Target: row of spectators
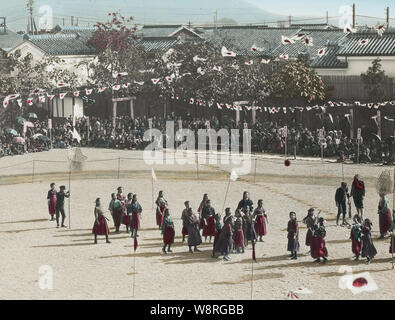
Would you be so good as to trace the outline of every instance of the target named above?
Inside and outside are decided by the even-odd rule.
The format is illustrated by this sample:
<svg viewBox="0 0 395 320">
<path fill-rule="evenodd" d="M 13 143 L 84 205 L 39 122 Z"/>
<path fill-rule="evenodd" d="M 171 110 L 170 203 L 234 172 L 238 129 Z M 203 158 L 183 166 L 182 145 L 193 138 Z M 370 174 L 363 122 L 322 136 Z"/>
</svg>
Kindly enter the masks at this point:
<svg viewBox="0 0 395 320">
<path fill-rule="evenodd" d="M 75 130 L 72 129 L 72 118 L 58 119 L 53 126 L 51 137 L 47 120 L 41 121 L 37 120 L 33 121 L 34 127 L 27 128 L 23 142 L 15 137 L 23 135 L 23 124 L 15 125 L 15 132 L 9 129 L 4 131 L 0 136 L 0 155 L 12 155 L 49 150 L 51 146 L 50 136 L 53 148 L 66 148 L 77 145 L 103 148 L 134 149 L 144 149 L 151 141 L 144 141 L 144 133 L 151 127 L 159 130 L 164 134 L 163 141 L 165 141 L 166 121 L 160 117 L 154 117 L 150 119 L 143 117 L 132 118 L 126 117 L 117 117 L 114 131 L 113 121 L 93 117 L 89 117 L 89 133 L 88 129 L 88 119 L 84 117 L 76 120 L 75 125 Z M 252 152 L 279 153 L 283 154 L 287 143 L 288 154 L 317 157 L 321 156 L 321 144 L 323 148 L 323 156 L 349 160 L 357 161 L 358 146 L 357 141 L 346 136 L 341 130 L 325 131 L 320 133 L 320 130 L 311 131 L 300 124 L 289 124 L 285 133 L 283 127 L 276 123 L 267 121 L 258 121 L 250 128 L 252 137 L 251 148 Z M 376 162 L 381 163 L 391 161 L 393 154 L 392 139 L 384 141 L 373 134 L 361 139 L 359 162 Z M 245 127 L 244 123 L 236 124 L 235 120 L 228 118 L 221 121 L 215 117 L 208 119 L 198 119 L 187 115 L 182 121 L 182 127 L 190 129 L 196 133 L 200 129 L 212 128 L 217 131 L 221 129 L 239 129 L 242 138 L 242 131 Z M 176 131 L 180 128 L 179 123 L 180 118 L 171 113 L 166 120 L 173 120 L 175 125 L 174 130 Z M 196 147 L 198 139 L 195 135 Z M 222 143 L 219 138 L 218 143 Z"/>
</svg>

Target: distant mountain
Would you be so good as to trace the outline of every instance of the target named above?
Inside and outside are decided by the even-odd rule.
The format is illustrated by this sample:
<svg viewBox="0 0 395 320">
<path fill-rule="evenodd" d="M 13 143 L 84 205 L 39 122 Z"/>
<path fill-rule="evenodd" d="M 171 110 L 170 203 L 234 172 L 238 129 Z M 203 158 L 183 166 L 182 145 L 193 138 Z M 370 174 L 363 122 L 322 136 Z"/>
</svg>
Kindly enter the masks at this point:
<svg viewBox="0 0 395 320">
<path fill-rule="evenodd" d="M 74 23 L 76 23 L 76 17 L 79 17 L 78 23 L 81 25 L 93 24 L 99 20 L 106 20 L 109 12 L 120 10 L 123 15 L 128 16 L 134 16 L 136 23 L 155 24 L 185 24 L 190 22 L 194 24 L 209 23 L 213 22 L 217 10 L 217 19 L 231 19 L 240 24 L 253 23 L 261 23 L 269 21 L 287 20 L 287 17 L 276 14 L 260 9 L 253 5 L 241 0 L 201 0 L 197 1 L 175 0 L 69 0 L 65 1 L 45 0 L 36 0 L 34 4 L 36 25 L 41 15 L 39 11 L 40 6 L 48 5 L 52 8 L 55 24 L 62 23 L 64 18 L 66 26 L 71 24 L 71 16 L 74 16 Z M 0 1 L 0 9 L 1 15 L 7 17 L 7 25 L 12 29 L 17 31 L 26 29 L 27 19 L 27 11 L 25 6 L 26 0 L 14 0 L 11 5 L 4 1 Z"/>
</svg>

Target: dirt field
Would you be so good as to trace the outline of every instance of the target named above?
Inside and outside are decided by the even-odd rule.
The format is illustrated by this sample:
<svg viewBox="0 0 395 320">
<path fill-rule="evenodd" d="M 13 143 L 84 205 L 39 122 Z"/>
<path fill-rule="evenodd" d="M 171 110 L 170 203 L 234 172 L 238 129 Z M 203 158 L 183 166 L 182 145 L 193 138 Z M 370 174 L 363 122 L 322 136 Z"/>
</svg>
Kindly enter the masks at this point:
<svg viewBox="0 0 395 320">
<path fill-rule="evenodd" d="M 181 213 L 184 201 L 188 199 L 196 210 L 204 193 L 208 193 L 217 212 L 222 210 L 231 165 L 204 165 L 202 157 L 188 165 L 153 165 L 158 179 L 154 184 L 155 197 L 159 190 L 164 190 L 176 227 L 176 242 L 173 246 L 173 253 L 165 255 L 161 252 L 162 241 L 160 233 L 155 226 L 155 216 L 152 204 L 151 166 L 143 162 L 141 152 L 89 149 L 83 149 L 88 158 L 84 172 L 71 173 L 71 229 L 55 229 L 56 223 L 49 221 L 46 199 L 50 181 L 68 186 L 68 167 L 66 151 L 61 150 L 0 159 L 0 242 L 2 247 L 0 293 L 1 299 L 251 299 L 251 246 L 242 254 L 232 254 L 230 262 L 210 258 L 212 245 L 206 242 L 201 246 L 202 252 L 190 254 L 186 245 L 181 243 Z M 230 184 L 226 204 L 233 212 L 244 190 L 248 190 L 255 204 L 262 197 L 269 217 L 268 233 L 264 243 L 258 243 L 256 249 L 257 262 L 253 266 L 253 299 L 286 299 L 289 291 L 301 287 L 309 289 L 312 293 L 299 295 L 299 299 L 395 299 L 395 272 L 391 267 L 391 256 L 388 252 L 389 239 L 378 240 L 377 194 L 375 188 L 376 176 L 387 167 L 368 165 L 344 165 L 343 171 L 349 186 L 355 173 L 360 173 L 366 183 L 365 216 L 373 220 L 373 239 L 379 255 L 367 266 L 364 260 L 354 263 L 349 236 L 349 229 L 335 226 L 335 212 L 334 193 L 343 178 L 341 164 L 309 159 L 292 161 L 291 167 L 284 167 L 283 159 L 268 156 L 257 160 L 256 168 L 253 160 L 251 173 Z M 124 187 L 124 191 L 137 193 L 144 211 L 138 249 L 133 255 L 133 241 L 122 226 L 120 234 L 113 234 L 113 222 L 109 223 L 111 244 L 106 244 L 104 239 L 99 237 L 99 243 L 94 246 L 92 234 L 94 199 L 101 196 L 103 207 L 107 208 L 111 193 L 120 185 Z M 300 235 L 301 251 L 297 261 L 288 260 L 286 230 L 289 211 L 295 211 L 300 221 L 311 205 L 321 211 L 328 221 L 326 241 L 330 259 L 326 265 L 314 263 L 304 242 L 306 231 L 302 223 Z M 379 290 L 354 295 L 350 290 L 339 289 L 340 266 L 351 266 L 354 273 L 369 272 Z M 53 268 L 53 291 L 39 289 L 39 267 L 47 264 Z M 136 267 L 135 292 L 133 297 L 133 271 L 134 258 Z"/>
</svg>

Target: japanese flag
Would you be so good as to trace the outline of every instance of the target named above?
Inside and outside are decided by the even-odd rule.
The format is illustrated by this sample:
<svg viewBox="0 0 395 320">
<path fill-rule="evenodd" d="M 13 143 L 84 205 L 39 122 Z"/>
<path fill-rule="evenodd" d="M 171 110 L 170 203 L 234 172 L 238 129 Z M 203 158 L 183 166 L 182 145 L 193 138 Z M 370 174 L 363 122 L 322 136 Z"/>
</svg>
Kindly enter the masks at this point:
<svg viewBox="0 0 395 320">
<path fill-rule="evenodd" d="M 123 84 L 122 87 L 124 88 L 128 88 L 130 84 L 130 83 L 127 82 Z"/>
<path fill-rule="evenodd" d="M 206 74 L 205 73 L 204 69 L 201 67 L 200 66 L 197 70 L 197 74 L 198 73 L 202 75 Z"/>
<path fill-rule="evenodd" d="M 347 33 L 355 33 L 356 31 L 356 29 L 354 29 L 348 26 L 347 25 L 344 29 L 344 32 Z"/>
<path fill-rule="evenodd" d="M 288 60 L 289 59 L 289 55 L 287 54 L 281 54 L 280 57 L 281 59 Z"/>
<path fill-rule="evenodd" d="M 122 85 L 115 85 L 111 88 L 116 91 L 120 90 L 121 86 Z"/>
<path fill-rule="evenodd" d="M 281 36 L 281 41 L 283 45 L 293 44 L 296 41 L 292 39 L 285 36 Z"/>
<path fill-rule="evenodd" d="M 270 63 L 270 59 L 267 59 L 265 58 L 261 60 L 261 63 L 268 64 Z"/>
<path fill-rule="evenodd" d="M 308 46 L 313 46 L 313 39 L 310 37 L 306 36 L 304 39 L 305 45 Z"/>
<path fill-rule="evenodd" d="M 221 104 L 217 103 L 217 105 L 218 109 L 222 110 L 223 106 L 223 104 Z"/>
<path fill-rule="evenodd" d="M 60 97 L 61 100 L 63 100 L 67 93 L 60 93 L 59 97 Z"/>
<path fill-rule="evenodd" d="M 150 80 L 154 83 L 152 84 L 158 84 L 158 83 L 160 79 L 152 79 Z"/>
<path fill-rule="evenodd" d="M 320 57 L 324 55 L 325 55 L 326 51 L 326 48 L 322 48 L 317 51 L 317 55 Z"/>
<path fill-rule="evenodd" d="M 245 65 L 252 65 L 253 64 L 253 60 L 248 60 L 250 61 L 245 62 Z"/>
<path fill-rule="evenodd" d="M 55 97 L 55 95 L 51 95 L 47 94 L 47 98 L 48 97 L 50 101 L 54 99 L 53 98 Z"/>
<path fill-rule="evenodd" d="M 221 53 L 223 57 L 236 57 L 236 53 L 232 51 L 227 50 L 227 49 L 224 45 L 221 50 Z"/>
<path fill-rule="evenodd" d="M 33 105 L 33 98 L 29 98 L 28 97 L 27 102 L 29 106 Z"/>
<path fill-rule="evenodd" d="M 64 83 L 58 83 L 57 86 L 59 88 L 65 87 L 68 85 Z"/>
<path fill-rule="evenodd" d="M 6 97 L 7 100 L 11 100 L 16 98 L 19 97 L 19 94 L 13 94 L 15 95 L 10 95 Z"/>
<path fill-rule="evenodd" d="M 189 101 L 190 104 L 194 104 L 194 99 L 192 98 L 190 98 Z"/>
<path fill-rule="evenodd" d="M 85 89 L 86 95 L 90 95 L 92 93 L 92 89 Z"/>
<path fill-rule="evenodd" d="M 45 102 L 46 101 L 45 96 L 40 96 L 39 99 L 40 102 Z"/>
<path fill-rule="evenodd" d="M 368 44 L 369 43 L 369 39 L 360 39 L 358 42 L 358 43 L 360 46 L 364 46 Z"/>
<path fill-rule="evenodd" d="M 264 48 L 262 47 L 257 47 L 254 43 L 254 46 L 253 44 L 250 50 L 253 52 L 259 52 L 264 51 Z"/>
<path fill-rule="evenodd" d="M 101 93 L 107 88 L 104 87 L 100 87 L 98 90 L 99 93 Z"/>
<path fill-rule="evenodd" d="M 8 107 L 9 103 L 9 102 L 6 98 L 3 102 L 3 106 L 4 108 Z"/>
<path fill-rule="evenodd" d="M 385 31 L 386 30 L 384 26 L 385 25 L 379 25 L 376 29 L 379 36 L 381 37 Z"/>
<path fill-rule="evenodd" d="M 113 76 L 115 78 L 128 75 L 128 73 L 126 72 L 117 72 L 119 73 L 114 73 Z"/>
<path fill-rule="evenodd" d="M 80 91 L 76 91 L 74 93 L 73 91 L 73 95 L 76 97 L 79 97 L 80 93 Z"/>
<path fill-rule="evenodd" d="M 214 65 L 213 70 L 221 72 L 222 71 L 222 67 L 220 66 L 215 66 Z"/>
</svg>

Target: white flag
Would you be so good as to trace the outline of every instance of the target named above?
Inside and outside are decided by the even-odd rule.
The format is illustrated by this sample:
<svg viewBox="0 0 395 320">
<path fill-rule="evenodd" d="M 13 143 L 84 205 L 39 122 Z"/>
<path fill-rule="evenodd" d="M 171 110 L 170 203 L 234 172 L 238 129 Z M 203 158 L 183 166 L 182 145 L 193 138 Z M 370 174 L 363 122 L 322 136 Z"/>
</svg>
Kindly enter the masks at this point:
<svg viewBox="0 0 395 320">
<path fill-rule="evenodd" d="M 157 180 L 153 167 L 152 170 L 152 179 L 156 181 Z"/>
<path fill-rule="evenodd" d="M 81 137 L 75 128 L 74 129 L 72 133 L 73 139 L 76 139 L 78 142 L 79 144 L 81 140 Z"/>
<path fill-rule="evenodd" d="M 231 172 L 230 178 L 232 181 L 236 181 L 238 179 L 238 175 L 233 169 Z"/>
</svg>

